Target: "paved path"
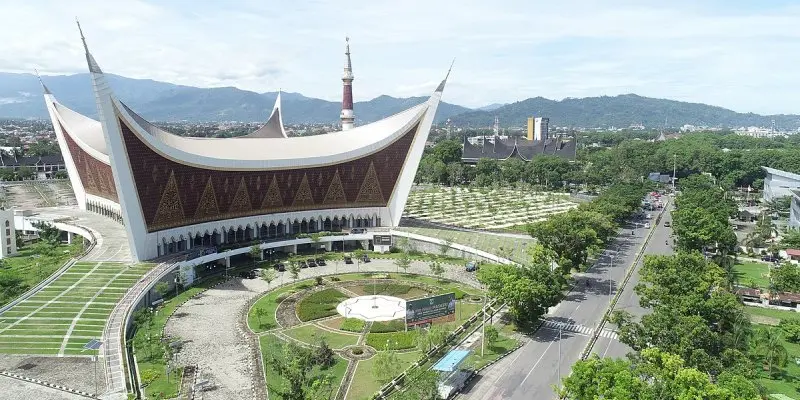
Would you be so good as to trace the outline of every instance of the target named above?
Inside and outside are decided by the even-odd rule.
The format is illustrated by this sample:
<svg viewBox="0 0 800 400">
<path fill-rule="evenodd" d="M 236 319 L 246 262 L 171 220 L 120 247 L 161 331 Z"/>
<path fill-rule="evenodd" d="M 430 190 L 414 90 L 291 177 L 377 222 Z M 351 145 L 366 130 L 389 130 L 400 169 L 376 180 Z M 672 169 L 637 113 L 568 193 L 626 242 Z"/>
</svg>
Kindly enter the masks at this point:
<svg viewBox="0 0 800 400">
<path fill-rule="evenodd" d="M 0 375 L 0 398 L 4 399 L 15 400 L 86 400 L 87 397 L 77 395 L 40 385 Z"/>
<path fill-rule="evenodd" d="M 633 229 L 634 235 L 630 236 L 631 228 L 623 229 L 621 235 L 608 249 L 619 249 L 612 264 L 612 252 L 605 252 L 590 270 L 576 277 L 576 284 L 563 301 L 545 316 L 546 324 L 529 338 L 526 344 L 515 353 L 486 370 L 466 388 L 463 397 L 471 399 L 489 400 L 502 399 L 520 400 L 557 398 L 552 387 L 570 373 L 571 366 L 580 356 L 590 339 L 580 328 L 572 330 L 563 329 L 559 330 L 558 326 L 588 327 L 595 328 L 600 321 L 628 268 L 634 262 L 636 255 L 641 248 L 649 231 L 640 226 Z M 607 332 L 605 336 L 614 336 Z"/>
<path fill-rule="evenodd" d="M 83 227 L 92 231 L 96 238 L 97 242 L 94 249 L 81 260 L 84 261 L 113 261 L 128 262 L 132 261 L 126 232 L 123 226 L 109 218 L 73 207 L 45 207 L 32 209 L 35 217 L 50 220 L 62 220 L 66 223 Z"/>
</svg>

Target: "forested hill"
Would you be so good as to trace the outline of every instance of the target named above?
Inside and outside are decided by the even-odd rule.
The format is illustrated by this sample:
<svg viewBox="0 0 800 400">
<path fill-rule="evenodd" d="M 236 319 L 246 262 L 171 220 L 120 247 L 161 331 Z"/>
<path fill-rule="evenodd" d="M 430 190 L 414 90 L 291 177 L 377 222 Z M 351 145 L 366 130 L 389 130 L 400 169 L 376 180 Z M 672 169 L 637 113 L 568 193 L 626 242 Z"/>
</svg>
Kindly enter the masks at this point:
<svg viewBox="0 0 800 400">
<path fill-rule="evenodd" d="M 525 126 L 528 117 L 535 116 L 550 117 L 550 125 L 580 127 L 627 127 L 633 124 L 641 124 L 651 128 L 664 126 L 666 120 L 667 126 L 678 127 L 687 124 L 699 126 L 734 128 L 744 126 L 754 126 L 769 127 L 774 119 L 778 130 L 792 130 L 800 127 L 800 115 L 761 115 L 750 113 L 739 113 L 724 108 L 702 104 L 644 97 L 632 94 L 627 95 L 580 98 L 569 98 L 559 101 L 537 97 L 505 105 L 491 111 L 471 111 L 451 117 L 452 123 L 458 126 L 481 127 L 491 126 L 496 115 L 499 119 L 501 126 Z"/>
</svg>

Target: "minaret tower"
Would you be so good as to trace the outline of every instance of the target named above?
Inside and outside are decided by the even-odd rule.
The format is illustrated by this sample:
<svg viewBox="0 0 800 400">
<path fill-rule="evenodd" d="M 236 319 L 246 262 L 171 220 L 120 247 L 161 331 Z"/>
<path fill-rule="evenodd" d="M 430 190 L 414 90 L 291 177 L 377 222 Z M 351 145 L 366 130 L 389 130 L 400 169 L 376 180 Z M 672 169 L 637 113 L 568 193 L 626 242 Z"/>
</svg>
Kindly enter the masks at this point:
<svg viewBox="0 0 800 400">
<path fill-rule="evenodd" d="M 348 130 L 354 128 L 354 120 L 352 87 L 352 83 L 354 79 L 351 62 L 349 44 L 349 37 L 346 37 L 346 58 L 342 80 L 343 82 L 343 89 L 342 110 L 340 115 L 342 130 Z"/>
</svg>

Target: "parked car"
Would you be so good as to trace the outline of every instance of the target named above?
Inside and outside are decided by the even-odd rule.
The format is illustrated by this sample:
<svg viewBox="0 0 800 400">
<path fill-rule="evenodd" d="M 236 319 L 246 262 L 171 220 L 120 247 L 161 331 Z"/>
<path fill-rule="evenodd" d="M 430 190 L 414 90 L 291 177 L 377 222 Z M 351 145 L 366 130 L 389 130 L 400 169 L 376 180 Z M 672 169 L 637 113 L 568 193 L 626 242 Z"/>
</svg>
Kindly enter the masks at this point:
<svg viewBox="0 0 800 400">
<path fill-rule="evenodd" d="M 671 227 L 671 222 L 669 221 L 665 221 L 664 224 L 665 227 Z"/>
<path fill-rule="evenodd" d="M 349 232 L 352 234 L 363 234 L 367 232 L 367 229 L 365 228 L 354 228 Z"/>
<path fill-rule="evenodd" d="M 353 264 L 353 261 L 351 256 L 350 255 L 346 255 L 345 254 L 344 259 L 345 264 Z"/>
<path fill-rule="evenodd" d="M 308 266 L 305 261 L 299 261 L 298 263 L 301 269 L 302 268 L 308 268 Z"/>
<path fill-rule="evenodd" d="M 780 258 L 773 255 L 768 254 L 761 257 L 762 261 L 771 262 L 779 262 L 780 260 Z"/>
<path fill-rule="evenodd" d="M 325 266 L 326 264 L 325 260 L 322 258 L 317 258 L 316 260 L 316 264 L 320 266 Z"/>
<path fill-rule="evenodd" d="M 254 270 L 251 270 L 247 271 L 243 271 L 239 273 L 239 275 L 241 278 L 248 279 L 254 279 L 256 278 L 256 274 Z"/>
<path fill-rule="evenodd" d="M 472 272 L 477 271 L 479 267 L 477 263 L 474 261 L 468 261 L 465 266 L 465 270 L 468 272 Z"/>
<path fill-rule="evenodd" d="M 317 264 L 314 259 L 310 258 L 306 260 L 307 265 L 310 267 L 316 267 L 317 265 Z"/>
<path fill-rule="evenodd" d="M 281 263 L 278 263 L 274 266 L 276 270 L 280 272 L 284 272 L 286 269 L 285 264 Z"/>
<path fill-rule="evenodd" d="M 651 227 L 650 223 L 645 223 L 644 226 L 645 229 L 649 229 Z"/>
<path fill-rule="evenodd" d="M 367 263 L 371 261 L 368 255 L 367 254 L 363 254 L 362 258 L 362 262 Z"/>
</svg>

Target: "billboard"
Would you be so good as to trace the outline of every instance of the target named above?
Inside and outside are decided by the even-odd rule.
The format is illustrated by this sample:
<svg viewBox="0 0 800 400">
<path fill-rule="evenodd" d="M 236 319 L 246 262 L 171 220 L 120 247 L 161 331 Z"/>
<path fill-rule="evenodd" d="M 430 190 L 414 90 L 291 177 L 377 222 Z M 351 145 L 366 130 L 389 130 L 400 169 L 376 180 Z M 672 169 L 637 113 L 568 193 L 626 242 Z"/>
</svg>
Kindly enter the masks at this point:
<svg viewBox="0 0 800 400">
<path fill-rule="evenodd" d="M 455 320 L 455 316 L 456 302 L 455 293 L 449 293 L 440 295 L 413 300 L 406 301 L 406 323 L 408 326 L 428 323 L 449 322 Z"/>
<path fill-rule="evenodd" d="M 392 236 L 390 235 L 374 235 L 373 240 L 373 244 L 376 245 L 384 245 L 391 246 L 392 244 Z"/>
</svg>

